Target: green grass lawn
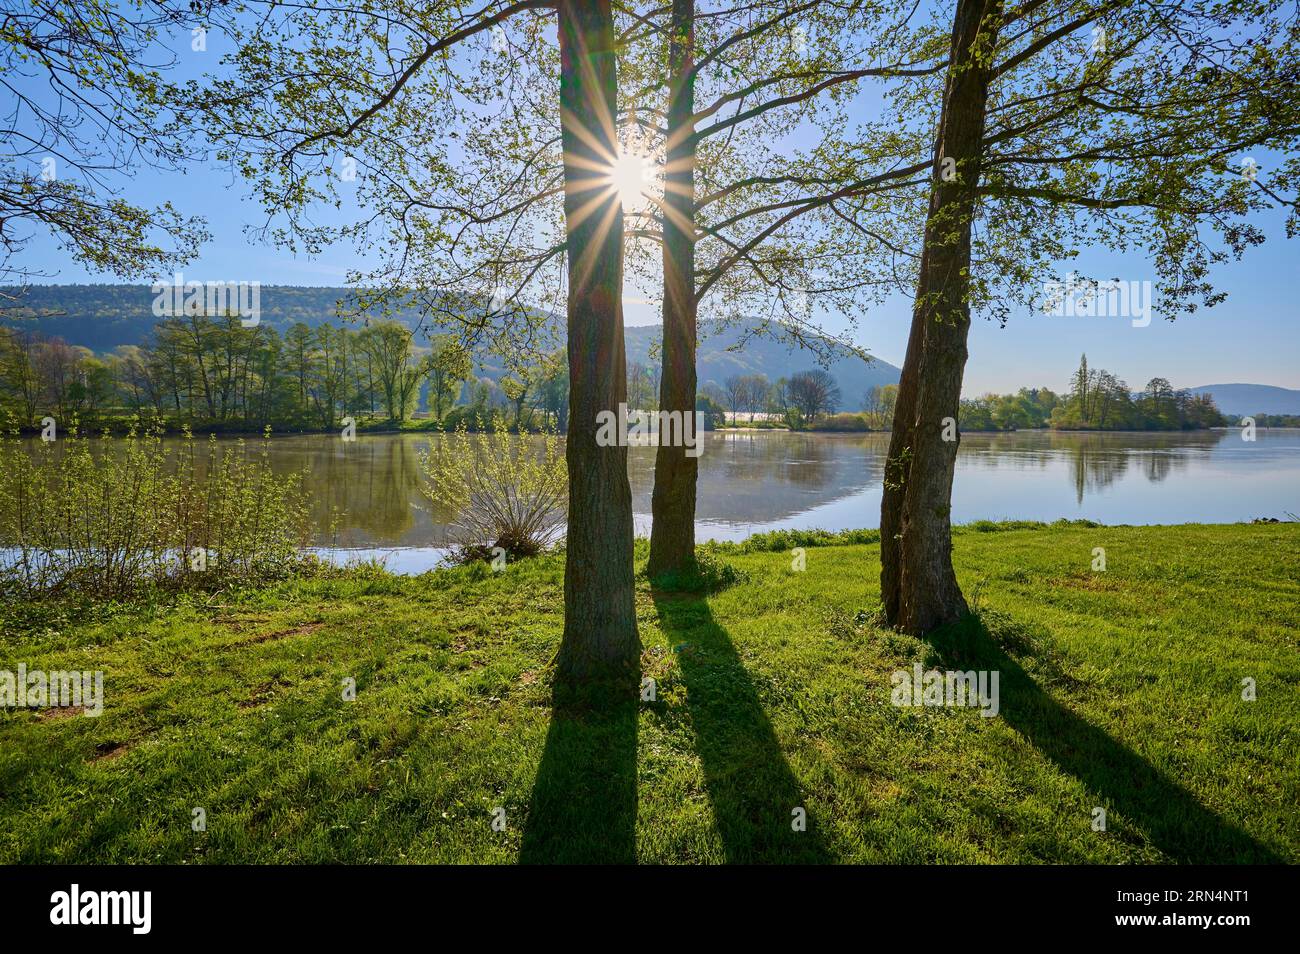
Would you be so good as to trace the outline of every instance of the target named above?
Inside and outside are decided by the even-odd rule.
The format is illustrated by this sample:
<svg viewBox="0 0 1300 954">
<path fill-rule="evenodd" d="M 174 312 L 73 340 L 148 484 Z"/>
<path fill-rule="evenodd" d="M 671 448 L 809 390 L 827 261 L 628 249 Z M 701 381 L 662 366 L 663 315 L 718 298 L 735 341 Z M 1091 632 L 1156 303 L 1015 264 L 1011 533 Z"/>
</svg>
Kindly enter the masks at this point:
<svg viewBox="0 0 1300 954">
<path fill-rule="evenodd" d="M 638 591 L 643 674 L 656 680 L 656 701 L 631 700 L 600 715 L 570 707 L 552 713 L 549 667 L 561 633 L 561 558 L 549 557 L 490 573 L 482 565 L 405 579 L 366 569 L 173 602 L 81 606 L 51 601 L 0 608 L 0 669 L 103 669 L 105 714 L 93 719 L 56 710 L 0 711 L 0 862 L 424 862 L 609 861 L 1056 862 L 1079 863 L 1300 861 L 1300 524 L 1110 528 L 1074 525 L 967 528 L 956 537 L 956 565 L 978 618 L 924 642 L 877 628 L 878 554 L 875 544 L 808 546 L 805 572 L 793 572 L 786 538 L 725 549 L 721 557 L 748 577 L 710 598 Z M 917 663 L 944 669 L 988 669 L 1000 672 L 1000 715 L 984 719 L 975 708 L 899 708 L 890 703 L 890 673 Z M 1106 548 L 1107 571 L 1090 570 L 1096 546 Z M 806 809 L 808 830 L 792 831 L 793 809 Z M 205 809 L 207 831 L 192 831 L 192 809 Z M 1242 701 L 1244 677 L 1257 681 L 1257 700 Z M 343 679 L 356 679 L 356 701 L 343 701 Z M 1095 807 L 1106 809 L 1106 831 L 1092 830 Z M 504 808 L 504 830 L 493 829 L 495 808 Z"/>
</svg>

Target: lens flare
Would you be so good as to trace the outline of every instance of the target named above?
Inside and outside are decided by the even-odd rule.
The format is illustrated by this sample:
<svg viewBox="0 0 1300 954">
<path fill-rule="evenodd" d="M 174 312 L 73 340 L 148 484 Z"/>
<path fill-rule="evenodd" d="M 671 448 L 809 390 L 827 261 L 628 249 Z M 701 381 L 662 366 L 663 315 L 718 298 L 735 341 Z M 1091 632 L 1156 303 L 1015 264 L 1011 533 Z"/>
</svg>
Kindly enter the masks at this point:
<svg viewBox="0 0 1300 954">
<path fill-rule="evenodd" d="M 615 160 L 609 172 L 609 184 L 617 194 L 625 213 L 645 208 L 649 203 L 650 189 L 654 176 L 653 162 L 649 156 L 633 152 L 623 151 Z"/>
</svg>

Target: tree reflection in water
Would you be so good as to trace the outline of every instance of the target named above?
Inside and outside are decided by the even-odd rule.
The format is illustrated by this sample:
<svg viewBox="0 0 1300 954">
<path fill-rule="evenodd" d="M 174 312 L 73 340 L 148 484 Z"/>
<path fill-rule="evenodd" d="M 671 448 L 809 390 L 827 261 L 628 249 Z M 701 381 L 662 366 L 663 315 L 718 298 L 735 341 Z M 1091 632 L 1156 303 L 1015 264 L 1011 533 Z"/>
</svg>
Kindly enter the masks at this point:
<svg viewBox="0 0 1300 954">
<path fill-rule="evenodd" d="M 1257 443 L 1242 442 L 1237 430 L 1181 433 L 1025 432 L 963 435 L 954 496 L 954 520 L 1088 518 L 1113 523 L 1228 521 L 1296 509 L 1293 488 L 1300 484 L 1300 430 L 1260 430 Z M 774 527 L 860 528 L 877 526 L 887 434 L 812 434 L 723 432 L 707 434 L 700 464 L 698 515 L 702 536 L 735 537 Z M 438 435 L 359 435 L 353 443 L 331 435 L 275 436 L 270 455 L 277 472 L 306 470 L 318 545 L 329 547 L 444 547 L 448 542 L 444 529 L 456 515 L 439 511 L 420 492 L 419 452 Z M 632 447 L 629 469 L 640 533 L 648 528 L 655 448 Z M 1143 489 L 1153 483 L 1168 487 L 1155 502 Z M 244 443 L 246 453 L 257 453 L 261 442 L 252 438 Z M 220 440 L 224 452 L 239 446 L 232 440 Z M 1223 493 L 1225 479 L 1232 481 L 1233 493 Z"/>
</svg>

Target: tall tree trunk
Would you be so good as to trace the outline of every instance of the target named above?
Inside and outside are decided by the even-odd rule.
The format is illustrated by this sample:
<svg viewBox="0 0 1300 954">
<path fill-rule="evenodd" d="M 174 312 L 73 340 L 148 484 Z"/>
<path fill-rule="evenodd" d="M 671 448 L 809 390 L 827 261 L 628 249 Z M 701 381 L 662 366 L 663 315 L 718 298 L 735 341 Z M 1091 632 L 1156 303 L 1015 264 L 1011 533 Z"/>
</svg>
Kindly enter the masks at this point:
<svg viewBox="0 0 1300 954">
<path fill-rule="evenodd" d="M 559 681 L 574 684 L 635 675 L 640 654 L 634 600 L 632 497 L 628 480 L 626 446 L 602 447 L 597 444 L 598 413 L 616 410 L 626 399 L 626 362 L 621 304 L 623 225 L 620 202 L 602 169 L 610 169 L 618 148 L 615 133 L 616 61 L 610 0 L 560 0 L 560 11 L 562 141 L 565 159 L 565 207 L 568 250 L 568 352 L 571 394 L 566 454 L 569 482 L 569 506 L 564 589 L 565 627 L 557 661 Z"/>
<path fill-rule="evenodd" d="M 664 180 L 663 237 L 664 300 L 663 305 L 663 367 L 660 384 L 660 411 L 681 413 L 683 421 L 695 413 L 696 387 L 697 302 L 695 292 L 694 178 L 695 168 L 693 36 L 695 0 L 673 0 L 669 68 L 671 82 Z M 657 449 L 652 507 L 652 525 L 648 573 L 652 576 L 688 568 L 694 560 L 698 456 L 688 456 L 684 447 L 660 444 Z M 693 433 L 700 439 L 700 428 Z"/>
<path fill-rule="evenodd" d="M 902 542 L 901 538 L 903 505 L 910 467 L 914 433 L 917 381 L 925 325 L 917 301 L 897 393 L 890 442 L 886 460 L 882 495 L 880 539 L 881 557 L 881 593 L 886 621 L 891 625 L 898 625 L 900 595 Z M 921 273 L 925 273 L 926 249 L 924 243 L 921 254 Z"/>
<path fill-rule="evenodd" d="M 918 635 L 961 617 L 969 611 L 956 579 L 951 557 L 951 492 L 959 440 L 956 429 L 970 320 L 971 231 L 983 155 L 983 140 L 991 58 L 1001 15 L 1001 0 L 958 0 L 953 29 L 951 63 L 936 141 L 934 175 L 911 332 L 900 385 L 882 500 L 882 599 L 888 623 Z"/>
</svg>

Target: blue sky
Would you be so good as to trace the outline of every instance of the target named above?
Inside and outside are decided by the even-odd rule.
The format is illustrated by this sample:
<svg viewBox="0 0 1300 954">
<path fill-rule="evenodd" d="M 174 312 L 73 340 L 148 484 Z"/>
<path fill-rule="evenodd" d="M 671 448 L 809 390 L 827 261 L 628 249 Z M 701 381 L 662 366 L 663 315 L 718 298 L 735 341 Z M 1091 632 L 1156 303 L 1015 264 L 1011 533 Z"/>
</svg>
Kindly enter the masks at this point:
<svg viewBox="0 0 1300 954">
<path fill-rule="evenodd" d="M 1269 240 L 1240 261 L 1219 266 L 1212 274 L 1213 282 L 1229 296 L 1223 304 L 1171 322 L 1156 320 L 1141 329 L 1117 318 L 1057 318 L 1019 313 L 1004 327 L 977 319 L 973 329 L 964 390 L 967 396 L 1042 385 L 1061 390 L 1083 351 L 1091 364 L 1114 372 L 1136 389 L 1153 376 L 1167 377 L 1177 388 L 1235 381 L 1300 388 L 1300 288 L 1300 240 L 1286 240 L 1281 213 L 1273 213 L 1260 222 Z M 124 197 L 144 205 L 170 200 L 183 214 L 204 216 L 214 237 L 184 273 L 191 280 L 257 280 L 266 284 L 339 285 L 354 259 L 351 247 L 311 259 L 248 241 L 243 228 L 263 219 L 246 186 L 224 166 L 193 166 L 184 174 L 142 169 L 121 185 Z M 855 336 L 858 343 L 887 362 L 902 364 L 911 306 L 900 296 L 861 316 Z M 45 273 L 44 282 L 99 282 L 113 280 L 79 267 L 48 238 L 35 234 L 22 257 L 24 266 Z M 1078 266 L 1098 274 L 1155 278 L 1142 257 L 1093 256 L 1082 259 Z M 176 39 L 184 73 L 196 73 L 215 64 L 222 51 L 221 38 L 209 35 L 207 52 L 192 52 L 187 35 Z M 658 324 L 658 302 L 637 289 L 627 289 L 628 324 Z"/>
</svg>

